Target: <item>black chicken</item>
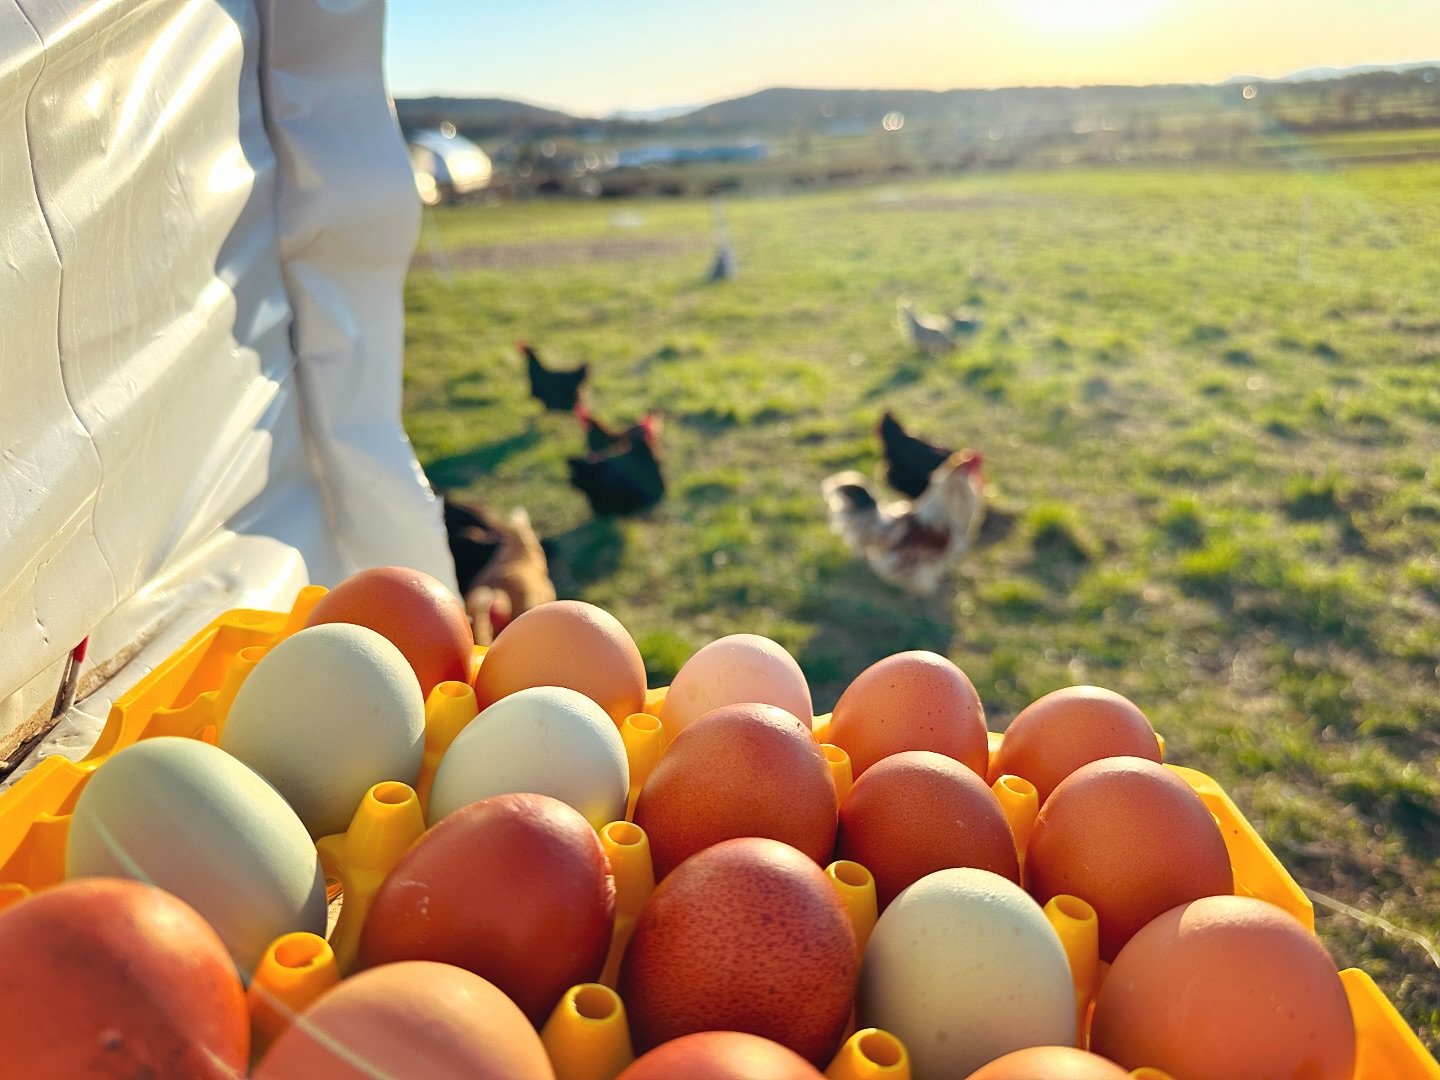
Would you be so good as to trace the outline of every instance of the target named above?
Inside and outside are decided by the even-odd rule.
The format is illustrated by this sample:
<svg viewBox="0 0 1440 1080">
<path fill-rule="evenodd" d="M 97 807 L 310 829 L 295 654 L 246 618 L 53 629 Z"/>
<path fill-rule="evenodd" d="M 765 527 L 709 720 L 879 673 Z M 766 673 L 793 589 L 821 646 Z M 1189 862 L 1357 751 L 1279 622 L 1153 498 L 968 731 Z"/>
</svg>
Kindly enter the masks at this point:
<svg viewBox="0 0 1440 1080">
<path fill-rule="evenodd" d="M 932 473 L 952 455 L 953 450 L 927 442 L 906 432 L 888 409 L 882 416 L 877 429 L 881 442 L 887 482 L 894 488 L 912 499 L 919 498 L 926 489 Z"/>
<path fill-rule="evenodd" d="M 593 415 L 584 402 L 579 402 L 573 411 L 585 431 L 586 448 L 588 453 L 602 454 L 627 447 L 637 438 L 643 438 L 646 426 L 656 429 L 658 421 L 653 413 L 646 413 L 643 419 L 623 429 L 607 427 Z"/>
<path fill-rule="evenodd" d="M 545 368 L 533 348 L 527 342 L 521 341 L 516 344 L 526 360 L 531 395 L 543 403 L 548 411 L 565 412 L 572 411 L 579 402 L 581 390 L 588 378 L 590 365 L 586 363 L 569 370 Z"/>
<path fill-rule="evenodd" d="M 583 493 L 596 516 L 635 513 L 652 507 L 660 502 L 666 490 L 656 447 L 658 432 L 655 419 L 647 414 L 631 431 L 637 431 L 638 437 L 622 437 L 622 441 L 603 451 L 592 450 L 583 457 L 568 458 L 571 485 Z M 587 444 L 592 437 L 587 430 Z"/>
</svg>

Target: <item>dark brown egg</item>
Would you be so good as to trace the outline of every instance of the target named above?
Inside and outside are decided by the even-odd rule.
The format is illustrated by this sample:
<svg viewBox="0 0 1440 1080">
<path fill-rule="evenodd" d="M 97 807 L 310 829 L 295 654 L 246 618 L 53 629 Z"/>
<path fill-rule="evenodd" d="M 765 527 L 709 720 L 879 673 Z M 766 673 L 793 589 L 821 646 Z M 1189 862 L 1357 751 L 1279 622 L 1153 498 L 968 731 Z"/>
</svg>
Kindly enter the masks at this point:
<svg viewBox="0 0 1440 1080">
<path fill-rule="evenodd" d="M 641 912 L 621 969 L 620 992 L 630 1014 L 635 1048 L 642 1053 L 666 1041 L 696 1032 L 722 1030 L 746 1032 L 776 1041 L 817 1066 L 827 1064 L 840 1045 L 855 994 L 858 967 L 854 934 L 841 901 L 822 870 L 809 858 L 779 841 L 744 837 L 717 844 L 684 861 L 657 888 Z"/>
<path fill-rule="evenodd" d="M 793 846 L 820 864 L 828 863 L 834 846 L 837 815 L 834 784 L 826 761 L 807 724 L 777 707 L 758 703 L 723 706 L 702 716 L 679 733 L 647 779 L 635 807 L 634 822 L 648 833 L 657 881 L 690 856 L 720 841 L 746 836 L 767 837 Z"/>
<path fill-rule="evenodd" d="M 862 863 L 874 875 L 878 901 L 882 911 L 900 891 L 927 874 L 950 867 L 972 867 L 991 871 L 1019 884 L 1019 867 L 1013 835 L 997 797 L 973 771 L 951 758 L 928 751 L 908 751 L 882 759 L 855 782 L 840 811 L 837 857 Z"/>
<path fill-rule="evenodd" d="M 541 1024 L 567 988 L 599 977 L 610 944 L 615 910 L 614 880 L 596 832 L 576 810 L 554 798 L 530 794 L 507 794 L 486 799 L 457 810 L 432 827 L 390 872 L 376 895 L 363 927 L 359 950 L 362 967 L 372 967 L 400 960 L 433 960 L 464 968 L 495 984 L 519 1005 L 533 1024 Z"/>
</svg>

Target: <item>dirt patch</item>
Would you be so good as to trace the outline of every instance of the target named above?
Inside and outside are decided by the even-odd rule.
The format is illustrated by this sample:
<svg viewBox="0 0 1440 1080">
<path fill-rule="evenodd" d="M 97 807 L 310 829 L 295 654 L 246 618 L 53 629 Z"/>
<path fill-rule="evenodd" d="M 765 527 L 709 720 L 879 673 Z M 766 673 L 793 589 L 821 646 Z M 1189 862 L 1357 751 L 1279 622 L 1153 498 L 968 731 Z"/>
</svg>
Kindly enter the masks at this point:
<svg viewBox="0 0 1440 1080">
<path fill-rule="evenodd" d="M 415 253 L 410 265 L 411 271 L 486 269 L 516 269 L 573 265 L 591 263 L 618 263 L 650 260 L 704 249 L 706 245 L 699 240 L 686 237 L 626 237 L 592 240 L 562 240 L 515 244 L 498 244 L 450 248 L 443 251 L 423 248 Z"/>
</svg>

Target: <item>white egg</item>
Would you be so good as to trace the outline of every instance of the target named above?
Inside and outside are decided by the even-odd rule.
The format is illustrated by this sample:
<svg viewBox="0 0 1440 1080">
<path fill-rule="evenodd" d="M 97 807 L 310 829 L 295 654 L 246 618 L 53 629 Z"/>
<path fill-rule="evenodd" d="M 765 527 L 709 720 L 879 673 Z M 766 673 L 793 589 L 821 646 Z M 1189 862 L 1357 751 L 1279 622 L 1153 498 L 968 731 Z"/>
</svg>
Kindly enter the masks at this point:
<svg viewBox="0 0 1440 1080">
<path fill-rule="evenodd" d="M 431 790 L 427 816 L 430 825 L 472 802 L 500 794 L 531 793 L 555 797 L 576 809 L 596 828 L 624 818 L 629 785 L 629 767 L 623 741 L 614 721 L 591 698 L 571 689 L 547 686 L 522 689 L 488 706 L 461 731 L 440 761 Z"/>
<path fill-rule="evenodd" d="M 783 647 L 767 638 L 752 634 L 736 634 L 717 639 L 698 650 L 680 669 L 666 694 L 661 713 L 666 739 L 672 739 L 693 721 L 716 708 L 731 704 L 752 703 L 774 705 L 787 711 L 809 726 L 813 724 L 813 705 L 808 683 L 798 663 Z"/>
<path fill-rule="evenodd" d="M 220 733 L 219 746 L 264 776 L 291 805 L 314 837 L 345 831 L 368 788 L 387 779 L 414 785 L 423 756 L 424 704 L 417 676 L 398 648 L 375 631 L 357 625 L 334 623 L 304 629 L 278 644 L 261 659 L 239 689 Z"/>
<path fill-rule="evenodd" d="M 901 892 L 880 917 L 865 948 L 856 1013 L 861 1027 L 876 1026 L 895 1034 L 910 1052 L 915 1080 L 936 1080 L 966 1076 L 989 1061 L 1015 1050 L 1038 1045 L 1075 1045 L 1076 1005 L 1069 965 L 1062 944 L 1037 903 L 1017 885 L 991 872 L 963 867 L 929 874 Z"/>
<path fill-rule="evenodd" d="M 293 930 L 324 934 L 326 927 L 326 888 L 316 850 L 301 820 L 262 777 L 216 747 L 190 738 L 159 737 L 144 740 L 116 753 L 89 779 L 76 805 L 66 847 L 66 877 L 109 876 L 130 878 L 160 886 L 191 905 L 216 931 L 246 979 L 271 941 Z"/>
</svg>

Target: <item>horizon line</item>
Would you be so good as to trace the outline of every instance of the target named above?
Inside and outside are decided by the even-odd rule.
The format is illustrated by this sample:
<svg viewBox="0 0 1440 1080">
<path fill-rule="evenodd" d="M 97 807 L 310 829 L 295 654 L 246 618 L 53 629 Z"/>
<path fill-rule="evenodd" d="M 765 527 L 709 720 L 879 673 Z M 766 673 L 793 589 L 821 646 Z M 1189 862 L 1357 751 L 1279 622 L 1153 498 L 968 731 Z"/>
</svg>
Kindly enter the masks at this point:
<svg viewBox="0 0 1440 1080">
<path fill-rule="evenodd" d="M 1128 82 L 1123 80 L 1100 82 L 1015 83 L 991 85 L 961 85 L 939 88 L 916 86 L 881 86 L 770 84 L 739 93 L 687 105 L 670 103 L 647 106 L 617 105 L 601 113 L 573 111 L 564 106 L 500 92 L 410 91 L 390 91 L 395 100 L 421 100 L 429 98 L 446 98 L 456 100 L 494 100 L 510 102 L 559 113 L 575 119 L 603 120 L 619 113 L 645 113 L 678 108 L 690 112 L 772 90 L 893 93 L 897 92 L 942 94 L 963 91 L 1054 90 L 1123 88 L 1136 89 L 1178 87 L 1220 87 L 1247 80 L 1264 83 L 1288 82 L 1310 71 L 1334 71 L 1336 78 L 1376 71 L 1391 71 L 1440 66 L 1440 57 L 1415 60 L 1383 61 L 1334 67 L 1322 64 L 1273 76 L 1238 72 L 1217 81 L 1183 80 L 1168 82 Z"/>
</svg>

